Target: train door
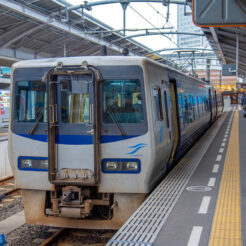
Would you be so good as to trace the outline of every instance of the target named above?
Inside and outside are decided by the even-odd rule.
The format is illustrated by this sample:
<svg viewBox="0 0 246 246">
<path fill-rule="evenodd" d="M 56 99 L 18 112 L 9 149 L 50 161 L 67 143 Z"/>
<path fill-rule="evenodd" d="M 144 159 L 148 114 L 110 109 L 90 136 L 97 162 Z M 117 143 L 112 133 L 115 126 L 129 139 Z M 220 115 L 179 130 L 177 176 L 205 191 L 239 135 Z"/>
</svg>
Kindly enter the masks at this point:
<svg viewBox="0 0 246 246">
<path fill-rule="evenodd" d="M 215 100 L 216 108 L 216 112 L 215 113 L 217 119 L 218 113 L 218 105 L 217 92 L 215 91 L 214 90 L 215 94 Z"/>
<path fill-rule="evenodd" d="M 179 131 L 178 112 L 178 108 L 177 93 L 176 80 L 171 79 L 170 82 L 170 90 L 172 109 L 172 115 L 173 137 L 172 135 L 173 146 L 170 160 L 170 164 L 175 158 L 175 156 L 179 143 L 180 135 Z"/>
<path fill-rule="evenodd" d="M 210 108 L 211 115 L 210 118 L 210 122 L 213 122 L 215 114 L 214 109 L 214 103 L 213 92 L 211 88 L 209 90 L 209 94 Z"/>
<path fill-rule="evenodd" d="M 167 88 L 164 88 L 163 95 L 163 100 L 164 106 L 163 108 L 165 121 L 167 132 L 166 134 L 167 144 L 168 142 L 167 146 L 166 153 L 170 153 L 172 148 L 172 136 L 171 123 L 171 119 L 169 119 L 173 116 L 171 116 L 171 112 L 170 107 L 171 109 L 170 100 L 170 96 L 168 92 Z"/>
<path fill-rule="evenodd" d="M 52 74 L 52 79 L 49 83 L 49 124 L 48 141 L 49 163 L 49 177 L 51 182 L 57 184 L 95 184 L 98 180 L 98 175 L 100 155 L 100 151 L 99 147 L 100 141 L 100 128 L 98 100 L 96 99 L 99 95 L 95 86 L 98 82 L 94 80 L 92 75 L 87 72 L 81 73 L 81 71 L 66 73 L 68 71 L 57 71 Z"/>
</svg>

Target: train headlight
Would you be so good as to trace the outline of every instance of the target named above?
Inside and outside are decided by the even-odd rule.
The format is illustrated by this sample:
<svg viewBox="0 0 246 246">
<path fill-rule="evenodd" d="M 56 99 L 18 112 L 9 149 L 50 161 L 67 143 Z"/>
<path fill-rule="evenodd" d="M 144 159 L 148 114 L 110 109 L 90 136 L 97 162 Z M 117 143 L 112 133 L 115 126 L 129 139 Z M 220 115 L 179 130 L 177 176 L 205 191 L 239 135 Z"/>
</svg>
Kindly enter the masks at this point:
<svg viewBox="0 0 246 246">
<path fill-rule="evenodd" d="M 105 166 L 107 170 L 117 170 L 118 168 L 118 163 L 117 162 L 113 162 L 109 161 L 108 163 L 107 161 Z"/>
<path fill-rule="evenodd" d="M 126 166 L 127 170 L 138 170 L 138 162 L 127 162 Z"/>
<path fill-rule="evenodd" d="M 103 159 L 102 162 L 102 172 L 107 173 L 140 173 L 141 169 L 141 164 L 140 160 L 136 159 Z"/>
<path fill-rule="evenodd" d="M 22 167 L 24 168 L 28 168 L 32 167 L 32 160 L 28 159 L 22 159 L 21 162 Z"/>
<path fill-rule="evenodd" d="M 48 169 L 48 158 L 46 157 L 22 157 L 22 156 L 18 158 L 18 168 L 21 170 L 38 171 L 47 171 Z"/>
</svg>

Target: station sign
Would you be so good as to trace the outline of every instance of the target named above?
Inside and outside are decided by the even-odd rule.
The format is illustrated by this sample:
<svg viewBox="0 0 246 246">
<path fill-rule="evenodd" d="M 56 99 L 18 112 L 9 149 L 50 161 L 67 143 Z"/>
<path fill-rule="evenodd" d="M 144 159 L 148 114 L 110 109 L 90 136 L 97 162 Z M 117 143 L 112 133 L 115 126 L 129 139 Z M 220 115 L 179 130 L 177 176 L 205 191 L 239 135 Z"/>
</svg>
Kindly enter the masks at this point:
<svg viewBox="0 0 246 246">
<path fill-rule="evenodd" d="M 222 75 L 225 76 L 236 76 L 236 64 L 223 64 L 222 67 Z"/>
<path fill-rule="evenodd" d="M 193 0 L 192 7 L 193 5 L 193 22 L 197 25 L 203 27 L 209 27 L 232 26 L 246 26 L 246 0 Z"/>
</svg>

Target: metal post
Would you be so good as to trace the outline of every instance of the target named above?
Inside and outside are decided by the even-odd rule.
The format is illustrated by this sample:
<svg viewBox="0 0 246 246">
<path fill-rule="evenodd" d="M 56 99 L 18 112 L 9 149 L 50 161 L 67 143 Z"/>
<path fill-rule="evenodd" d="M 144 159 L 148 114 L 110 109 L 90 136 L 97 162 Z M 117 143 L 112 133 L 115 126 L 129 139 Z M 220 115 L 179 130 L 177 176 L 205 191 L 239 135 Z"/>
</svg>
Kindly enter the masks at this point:
<svg viewBox="0 0 246 246">
<path fill-rule="evenodd" d="M 64 57 L 66 57 L 66 42 L 64 42 Z"/>
<path fill-rule="evenodd" d="M 210 82 L 210 62 L 211 60 L 210 59 L 206 59 L 206 68 L 207 72 L 206 75 L 206 80 L 209 84 Z"/>
<path fill-rule="evenodd" d="M 129 3 L 127 2 L 122 2 L 121 4 L 123 11 L 123 34 L 125 37 L 126 29 L 126 10 Z"/>
<path fill-rule="evenodd" d="M 192 76 L 194 76 L 194 52 L 192 52 L 191 64 L 192 66 Z"/>
<path fill-rule="evenodd" d="M 101 46 L 101 55 L 103 56 L 107 56 L 107 48 L 104 44 L 104 46 Z"/>
<path fill-rule="evenodd" d="M 221 90 L 222 80 L 222 70 L 220 70 L 219 78 L 220 84 L 220 88 Z"/>
<path fill-rule="evenodd" d="M 239 36 L 237 32 L 236 34 L 236 76 L 238 79 L 239 71 Z"/>
</svg>

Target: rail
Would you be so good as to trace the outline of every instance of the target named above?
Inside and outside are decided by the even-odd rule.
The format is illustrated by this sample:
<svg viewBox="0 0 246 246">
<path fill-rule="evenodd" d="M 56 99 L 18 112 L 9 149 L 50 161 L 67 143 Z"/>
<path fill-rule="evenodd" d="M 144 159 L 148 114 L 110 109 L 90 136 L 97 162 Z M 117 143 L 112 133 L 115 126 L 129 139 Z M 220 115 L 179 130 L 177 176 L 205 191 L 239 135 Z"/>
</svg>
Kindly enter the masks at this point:
<svg viewBox="0 0 246 246">
<path fill-rule="evenodd" d="M 66 228 L 61 228 L 50 237 L 43 242 L 40 246 L 51 246 L 58 242 L 60 238 L 64 235 L 67 230 Z"/>
<path fill-rule="evenodd" d="M 1 190 L 0 197 L 0 202 L 6 198 L 10 195 L 14 193 L 15 193 L 21 189 L 17 188 L 13 188 L 9 186 L 11 185 L 12 186 L 13 185 L 14 187 L 14 177 L 12 176 L 7 176 L 7 177 L 0 179 L 0 186 Z M 1 191 L 4 190 L 3 192 Z"/>
</svg>

